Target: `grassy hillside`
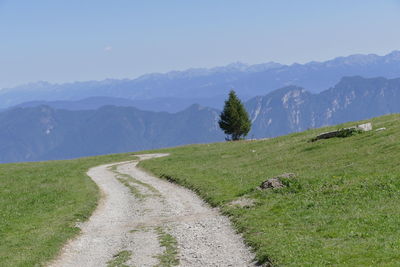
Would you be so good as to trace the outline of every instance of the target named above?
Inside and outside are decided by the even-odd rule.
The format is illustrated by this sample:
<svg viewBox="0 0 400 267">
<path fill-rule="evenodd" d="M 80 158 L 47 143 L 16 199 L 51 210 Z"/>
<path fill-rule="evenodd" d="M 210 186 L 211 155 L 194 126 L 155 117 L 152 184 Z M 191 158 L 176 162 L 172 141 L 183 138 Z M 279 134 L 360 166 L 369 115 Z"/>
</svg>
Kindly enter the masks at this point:
<svg viewBox="0 0 400 267">
<path fill-rule="evenodd" d="M 87 218 L 95 208 L 99 195 L 97 187 L 85 173 L 90 167 L 106 163 L 122 161 L 132 159 L 132 154 L 92 157 L 66 161 L 54 161 L 34 163 L 0 164 L 0 266 L 39 266 L 55 256 L 66 240 L 77 234 L 80 230 L 74 226 L 76 222 Z"/>
<path fill-rule="evenodd" d="M 323 140 L 312 143 L 308 142 L 311 138 L 328 129 L 320 129 L 262 141 L 246 141 L 188 146 L 162 150 L 171 152 L 171 156 L 142 162 L 141 166 L 160 176 L 173 180 L 196 191 L 213 206 L 218 206 L 229 215 L 237 228 L 256 252 L 259 262 L 270 261 L 279 266 L 398 266 L 400 262 L 400 181 L 400 114 L 372 119 L 375 128 L 386 127 L 384 131 L 373 131 L 342 139 Z M 88 217 L 95 207 L 99 196 L 97 187 L 85 174 L 90 167 L 106 163 L 132 159 L 132 154 L 122 154 L 63 161 L 55 161 L 36 163 L 0 164 L 0 266 L 30 266 L 41 265 L 55 256 L 65 241 L 78 233 L 75 223 Z M 285 181 L 287 188 L 263 191 L 255 189 L 260 183 L 268 178 L 292 171 L 298 177 Z M 235 207 L 228 203 L 242 197 L 252 199 L 256 205 L 246 208 Z"/>
<path fill-rule="evenodd" d="M 262 141 L 247 141 L 188 146 L 164 150 L 171 152 L 171 156 L 142 162 L 141 166 L 160 176 L 173 180 L 196 191 L 212 205 L 221 207 L 224 212 L 230 215 L 237 229 L 244 234 L 245 240 L 255 249 L 259 262 L 269 261 L 280 266 L 396 266 L 400 264 L 400 167 L 400 115 L 390 115 L 371 120 L 375 128 L 386 127 L 384 131 L 373 131 L 346 138 L 337 138 L 311 143 L 307 142 L 318 133 L 341 126 L 318 129 Z M 288 188 L 261 191 L 255 189 L 265 179 L 287 172 L 294 172 L 298 178 L 286 181 Z M 256 205 L 249 208 L 233 207 L 227 203 L 240 197 L 254 199 Z M 355 125 L 351 123 L 342 126 Z"/>
</svg>

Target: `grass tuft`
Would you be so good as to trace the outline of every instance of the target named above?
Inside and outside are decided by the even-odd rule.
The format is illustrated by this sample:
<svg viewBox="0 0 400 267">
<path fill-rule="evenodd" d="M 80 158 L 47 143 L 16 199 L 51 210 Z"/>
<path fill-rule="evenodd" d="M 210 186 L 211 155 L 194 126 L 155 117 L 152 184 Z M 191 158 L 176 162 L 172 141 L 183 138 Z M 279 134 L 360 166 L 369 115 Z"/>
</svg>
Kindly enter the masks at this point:
<svg viewBox="0 0 400 267">
<path fill-rule="evenodd" d="M 119 252 L 115 255 L 114 254 L 113 259 L 107 262 L 107 267 L 129 267 L 129 266 L 125 264 L 131 257 L 132 253 L 133 252 L 124 250 Z"/>
<path fill-rule="evenodd" d="M 164 230 L 162 227 L 158 227 L 155 229 L 158 235 L 158 238 L 161 246 L 165 248 L 165 249 L 163 253 L 156 256 L 156 258 L 160 261 L 158 265 L 155 266 L 158 267 L 168 267 L 175 266 L 179 265 L 177 242 L 175 238 Z"/>
<path fill-rule="evenodd" d="M 145 198 L 145 195 L 141 193 L 141 191 L 136 187 L 131 184 L 128 179 L 123 178 L 120 176 L 118 176 L 117 179 L 119 181 L 130 190 L 130 191 L 137 199 L 142 200 Z"/>
<path fill-rule="evenodd" d="M 109 169 L 117 175 L 117 179 L 124 185 L 129 188 L 131 192 L 136 198 L 140 199 L 144 199 L 147 195 L 142 193 L 136 186 L 132 185 L 132 183 L 144 187 L 150 191 L 153 192 L 152 196 L 161 196 L 160 192 L 155 188 L 152 185 L 148 184 L 136 179 L 130 175 L 118 172 L 117 169 L 118 164 L 111 166 Z"/>
</svg>

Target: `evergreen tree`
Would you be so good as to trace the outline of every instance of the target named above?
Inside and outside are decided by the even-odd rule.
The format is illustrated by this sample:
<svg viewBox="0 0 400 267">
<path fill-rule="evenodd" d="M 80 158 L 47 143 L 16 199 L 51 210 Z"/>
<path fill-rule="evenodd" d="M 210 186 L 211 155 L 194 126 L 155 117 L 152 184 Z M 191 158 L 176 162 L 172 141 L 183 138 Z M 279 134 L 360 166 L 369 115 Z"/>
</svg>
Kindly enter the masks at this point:
<svg viewBox="0 0 400 267">
<path fill-rule="evenodd" d="M 225 101 L 225 105 L 223 111 L 220 116 L 219 125 L 220 127 L 228 136 L 227 140 L 231 140 L 233 141 L 243 139 L 247 135 L 250 130 L 251 126 L 251 122 L 249 116 L 242 103 L 238 98 L 232 89 L 229 94 L 229 98 Z"/>
</svg>

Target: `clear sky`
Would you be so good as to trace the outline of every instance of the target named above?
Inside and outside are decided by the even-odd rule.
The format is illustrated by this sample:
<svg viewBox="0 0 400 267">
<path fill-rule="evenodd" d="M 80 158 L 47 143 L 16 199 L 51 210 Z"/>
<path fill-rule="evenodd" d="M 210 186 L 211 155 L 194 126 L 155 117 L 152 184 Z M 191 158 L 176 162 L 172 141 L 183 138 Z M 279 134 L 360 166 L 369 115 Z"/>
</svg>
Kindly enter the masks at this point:
<svg viewBox="0 0 400 267">
<path fill-rule="evenodd" d="M 100 80 L 108 78 L 134 78 L 144 73 L 180 70 L 192 67 L 210 67 L 224 65 L 238 61 L 251 64 L 272 61 L 289 64 L 295 62 L 302 63 L 313 60 L 319 61 L 356 53 L 373 53 L 381 55 L 400 48 L 400 0 L 157 0 L 0 0 L 0 88 L 41 80 L 53 82 L 63 82 L 89 80 Z"/>
</svg>

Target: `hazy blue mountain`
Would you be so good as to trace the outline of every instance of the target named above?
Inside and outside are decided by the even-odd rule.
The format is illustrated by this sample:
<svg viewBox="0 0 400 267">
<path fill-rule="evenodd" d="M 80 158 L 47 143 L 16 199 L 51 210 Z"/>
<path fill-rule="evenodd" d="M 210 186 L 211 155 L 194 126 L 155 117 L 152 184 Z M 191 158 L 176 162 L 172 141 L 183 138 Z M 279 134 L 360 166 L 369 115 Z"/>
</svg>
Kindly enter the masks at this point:
<svg viewBox="0 0 400 267">
<path fill-rule="evenodd" d="M 313 94 L 300 87 L 292 86 L 286 87 L 275 91 L 263 97 L 256 97 L 250 100 L 246 104 L 246 108 L 250 113 L 253 123 L 253 127 L 250 135 L 256 138 L 277 136 L 308 129 L 321 127 L 327 125 L 333 125 L 349 121 L 355 121 L 392 113 L 400 113 L 400 79 L 370 78 L 368 79 L 357 76 L 343 78 L 336 86 L 318 94 Z"/>
<path fill-rule="evenodd" d="M 121 98 L 100 96 L 98 97 L 92 97 L 79 100 L 69 100 L 47 101 L 32 101 L 19 104 L 13 107 L 35 107 L 45 105 L 56 109 L 77 110 L 94 110 L 107 105 L 126 107 L 135 107 L 142 110 L 157 111 L 164 111 L 172 113 L 175 113 L 183 110 L 194 104 L 198 104 L 202 106 L 223 106 L 225 96 L 210 98 L 163 98 L 143 99 L 133 100 Z"/>
<path fill-rule="evenodd" d="M 355 55 L 337 58 L 323 62 L 312 62 L 305 64 L 282 65 L 274 62 L 250 66 L 240 63 L 236 63 L 221 67 L 209 69 L 191 69 L 184 71 L 176 71 L 163 74 L 150 74 L 131 80 L 111 80 L 69 83 L 65 84 L 51 84 L 43 82 L 25 85 L 14 88 L 0 90 L 0 108 L 8 107 L 30 101 L 38 101 L 79 100 L 96 96 L 102 96 L 144 101 L 140 107 L 147 110 L 160 110 L 177 111 L 169 108 L 168 105 L 164 106 L 155 104 L 154 99 L 179 99 L 182 107 L 196 102 L 220 108 L 219 101 L 206 101 L 212 99 L 220 99 L 227 94 L 230 89 L 235 89 L 240 97 L 246 100 L 257 95 L 265 95 L 275 89 L 291 85 L 301 86 L 312 92 L 320 92 L 338 83 L 342 77 L 358 75 L 365 77 L 376 77 L 380 76 L 390 78 L 400 77 L 400 51 L 395 51 L 385 56 L 369 55 Z M 203 99 L 203 102 L 195 99 Z"/>
<path fill-rule="evenodd" d="M 174 113 L 144 111 L 131 107 L 104 106 L 96 110 L 74 110 L 56 109 L 46 106 L 18 108 L 9 109 L 0 113 L 0 162 L 63 159 L 84 156 L 142 150 L 195 143 L 211 142 L 224 140 L 223 132 L 218 128 L 219 111 L 211 108 L 203 108 L 198 105 L 193 105 L 183 111 Z M 349 121 L 365 119 L 390 113 L 400 113 L 400 79 L 368 78 L 356 77 L 344 77 L 336 86 L 317 94 L 309 92 L 302 87 L 290 86 L 276 90 L 266 95 L 250 99 L 245 105 L 253 122 L 253 126 L 248 138 L 272 137 L 323 126 L 337 124 Z"/>
<path fill-rule="evenodd" d="M 200 143 L 224 140 L 224 136 L 217 124 L 219 113 L 212 109 L 194 105 L 185 110 L 174 114 L 163 112 L 153 112 L 143 111 L 130 107 L 105 106 L 97 110 L 76 111 L 62 110 L 56 110 L 47 106 L 27 108 L 15 108 L 0 113 L 0 162 L 33 161 L 39 160 L 64 159 L 85 156 L 141 150 L 195 143 Z"/>
</svg>

